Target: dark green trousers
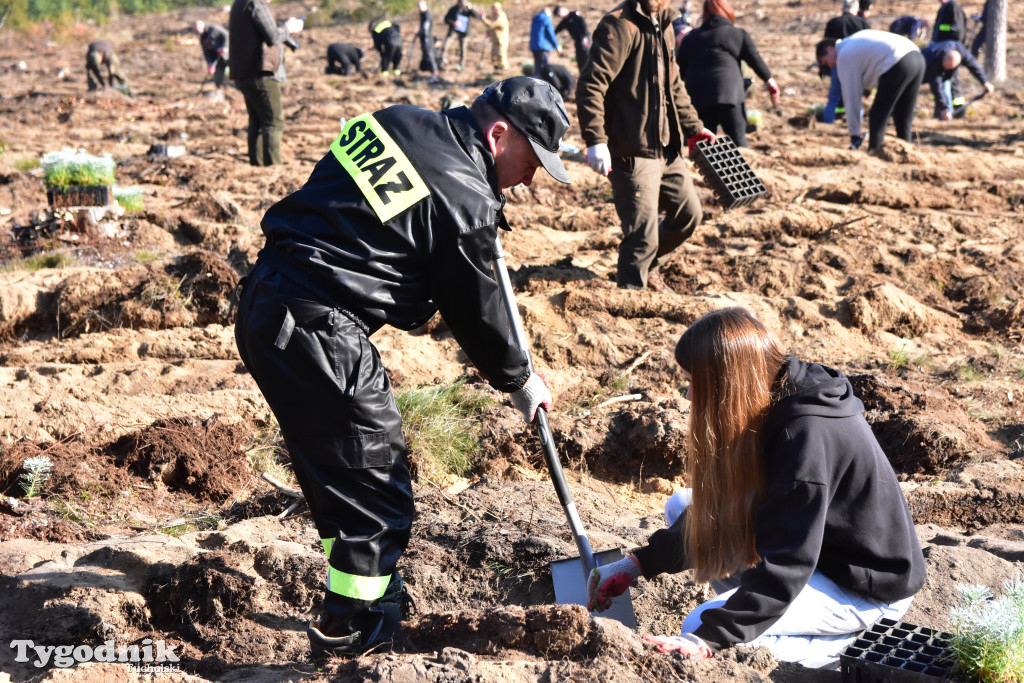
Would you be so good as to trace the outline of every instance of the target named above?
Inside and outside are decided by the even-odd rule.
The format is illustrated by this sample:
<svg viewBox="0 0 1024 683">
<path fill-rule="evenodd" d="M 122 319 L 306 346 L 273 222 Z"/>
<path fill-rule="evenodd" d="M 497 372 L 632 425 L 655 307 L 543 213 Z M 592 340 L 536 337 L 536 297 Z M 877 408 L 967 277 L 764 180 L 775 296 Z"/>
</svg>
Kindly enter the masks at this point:
<svg viewBox="0 0 1024 683">
<path fill-rule="evenodd" d="M 269 78 L 237 81 L 237 85 L 244 97 L 248 113 L 248 152 L 250 164 L 256 166 L 265 166 L 282 163 L 281 142 L 284 124 L 280 82 Z"/>
</svg>

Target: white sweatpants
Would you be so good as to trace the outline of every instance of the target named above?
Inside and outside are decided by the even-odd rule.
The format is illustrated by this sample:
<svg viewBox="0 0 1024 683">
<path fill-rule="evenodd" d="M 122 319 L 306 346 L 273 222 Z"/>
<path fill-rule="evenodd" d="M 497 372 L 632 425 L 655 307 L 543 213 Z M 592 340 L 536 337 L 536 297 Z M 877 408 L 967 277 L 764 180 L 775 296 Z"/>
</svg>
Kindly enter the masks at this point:
<svg viewBox="0 0 1024 683">
<path fill-rule="evenodd" d="M 911 605 L 912 597 L 888 604 L 871 599 L 846 590 L 816 570 L 781 618 L 759 637 L 743 645 L 754 647 L 763 646 L 771 650 L 777 659 L 813 668 L 834 668 L 838 663 L 841 652 L 853 642 L 857 633 L 882 618 L 901 619 Z M 722 606 L 738 588 L 732 588 L 701 604 L 686 617 L 680 633 L 693 633 L 701 624 L 701 614 L 706 610 Z M 680 489 L 665 503 L 666 522 L 671 526 L 692 500 L 692 489 Z"/>
</svg>

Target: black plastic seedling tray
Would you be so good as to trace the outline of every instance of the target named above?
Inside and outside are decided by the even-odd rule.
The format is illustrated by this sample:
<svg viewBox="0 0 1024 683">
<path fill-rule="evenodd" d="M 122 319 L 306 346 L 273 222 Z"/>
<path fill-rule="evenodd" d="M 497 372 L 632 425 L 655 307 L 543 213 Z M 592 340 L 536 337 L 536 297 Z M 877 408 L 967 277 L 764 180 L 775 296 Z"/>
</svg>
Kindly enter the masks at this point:
<svg viewBox="0 0 1024 683">
<path fill-rule="evenodd" d="M 720 203 L 725 210 L 749 204 L 758 197 L 766 194 L 766 188 L 756 176 L 729 136 L 721 135 L 713 145 L 705 141 L 700 141 L 696 144 L 694 158 L 702 174 L 711 186 Z"/>
<path fill-rule="evenodd" d="M 856 640 L 839 656 L 843 683 L 935 683 L 958 680 L 953 673 L 956 661 L 955 653 L 950 648 L 952 636 L 947 633 L 905 622 L 899 622 L 889 619 L 882 619 L 859 634 Z"/>
<path fill-rule="evenodd" d="M 111 204 L 111 186 L 71 186 L 67 188 L 47 188 L 47 195 L 50 206 L 54 208 L 84 207 L 95 206 L 105 206 Z"/>
</svg>

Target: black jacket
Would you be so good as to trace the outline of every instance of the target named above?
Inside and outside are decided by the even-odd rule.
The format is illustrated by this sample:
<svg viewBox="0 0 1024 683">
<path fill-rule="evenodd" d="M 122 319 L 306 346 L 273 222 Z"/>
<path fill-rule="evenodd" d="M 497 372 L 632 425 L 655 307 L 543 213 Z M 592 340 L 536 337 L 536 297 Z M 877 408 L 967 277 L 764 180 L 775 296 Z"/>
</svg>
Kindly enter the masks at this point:
<svg viewBox="0 0 1024 683">
<path fill-rule="evenodd" d="M 343 42 L 337 42 L 329 45 L 326 53 L 329 66 L 336 64 L 354 66 L 357 71 L 360 69 L 361 60 L 364 54 L 364 50 L 354 45 Z"/>
<path fill-rule="evenodd" d="M 963 44 L 955 41 L 950 40 L 930 43 L 920 51 L 925 60 L 925 71 L 923 82 L 928 84 L 935 99 L 942 109 L 952 111 L 953 103 L 949 101 L 943 85 L 943 81 L 950 80 L 958 70 L 943 70 L 942 63 L 945 57 L 954 50 L 960 53 L 962 57 L 962 64 L 982 85 L 986 82 L 987 78 L 983 68 Z"/>
<path fill-rule="evenodd" d="M 212 64 L 224 57 L 228 47 L 229 34 L 226 29 L 222 26 L 214 24 L 207 24 L 200 37 L 200 44 L 207 64 Z"/>
<path fill-rule="evenodd" d="M 444 18 L 444 22 L 449 28 L 449 34 L 453 33 L 460 33 L 454 29 L 460 15 L 467 17 L 466 28 L 462 35 L 469 35 L 472 19 L 476 17 L 473 9 L 469 7 L 462 7 L 458 4 L 454 4 L 447 12 Z"/>
<path fill-rule="evenodd" d="M 733 25 L 724 17 L 713 15 L 684 37 L 677 51 L 677 59 L 684 82 L 691 101 L 698 112 L 714 105 L 725 104 L 741 105 L 746 97 L 740 61 L 745 61 L 764 82 L 771 78 L 771 72 L 761 57 L 752 39 L 746 31 Z"/>
<path fill-rule="evenodd" d="M 260 226 L 268 239 L 258 258 L 293 281 L 302 296 L 351 312 L 373 332 L 386 324 L 408 331 L 421 326 L 438 310 L 459 344 L 487 380 L 497 389 L 510 392 L 522 387 L 529 375 L 525 354 L 510 340 L 509 325 L 497 284 L 491 277 L 492 249 L 499 225 L 504 225 L 504 197 L 499 190 L 493 157 L 466 106 L 439 113 L 408 105 L 397 105 L 350 121 L 302 188 L 269 208 Z M 340 160 L 356 170 L 354 178 Z M 391 137 L 390 142 L 372 129 Z"/>
<path fill-rule="evenodd" d="M 864 404 L 854 396 L 849 381 L 838 371 L 789 357 L 780 376 L 782 398 L 772 408 L 762 428 L 766 485 L 765 497 L 755 514 L 756 548 L 762 559 L 757 565 L 740 573 L 740 588 L 722 607 L 705 611 L 696 634 L 716 650 L 755 639 L 779 619 L 816 569 L 847 590 L 881 601 L 892 602 L 914 595 L 924 583 L 926 567 L 909 509 L 891 467 L 863 415 Z M 684 513 L 671 528 L 658 531 L 635 554 L 648 578 L 663 572 L 677 572 L 691 566 L 683 541 Z"/>
<path fill-rule="evenodd" d="M 591 34 L 582 15 L 577 11 L 570 11 L 558 24 L 554 29 L 556 34 L 562 32 L 563 30 L 567 31 L 575 43 L 585 42 L 588 46 L 591 39 Z"/>
<path fill-rule="evenodd" d="M 824 32 L 824 38 L 833 38 L 838 40 L 843 39 L 859 31 L 870 28 L 869 22 L 864 18 L 851 13 L 844 12 L 842 15 L 830 19 L 827 23 Z"/>
<path fill-rule="evenodd" d="M 941 5 L 937 13 L 933 31 L 932 41 L 939 41 L 952 40 L 962 43 L 967 40 L 967 29 L 965 12 L 957 0 L 948 0 Z"/>
<path fill-rule="evenodd" d="M 268 76 L 276 80 L 284 80 L 285 75 L 284 68 L 283 43 L 290 35 L 284 27 L 278 27 L 265 1 L 261 0 L 234 0 L 230 10 L 229 29 L 231 44 L 229 59 L 231 78 L 237 81 L 257 79 Z"/>
</svg>

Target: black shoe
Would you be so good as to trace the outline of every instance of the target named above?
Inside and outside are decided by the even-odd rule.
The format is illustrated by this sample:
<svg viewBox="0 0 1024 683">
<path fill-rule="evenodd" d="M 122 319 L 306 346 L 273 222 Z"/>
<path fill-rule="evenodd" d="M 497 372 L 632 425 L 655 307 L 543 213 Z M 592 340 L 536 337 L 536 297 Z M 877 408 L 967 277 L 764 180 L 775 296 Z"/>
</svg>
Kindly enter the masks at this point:
<svg viewBox="0 0 1024 683">
<path fill-rule="evenodd" d="M 310 644 L 312 657 L 315 662 L 321 662 L 333 656 L 346 657 L 352 657 L 359 656 L 367 649 L 363 642 L 361 632 L 355 632 L 349 635 L 338 637 L 330 637 L 325 635 L 319 630 L 320 622 L 309 621 L 306 631 Z"/>
</svg>

